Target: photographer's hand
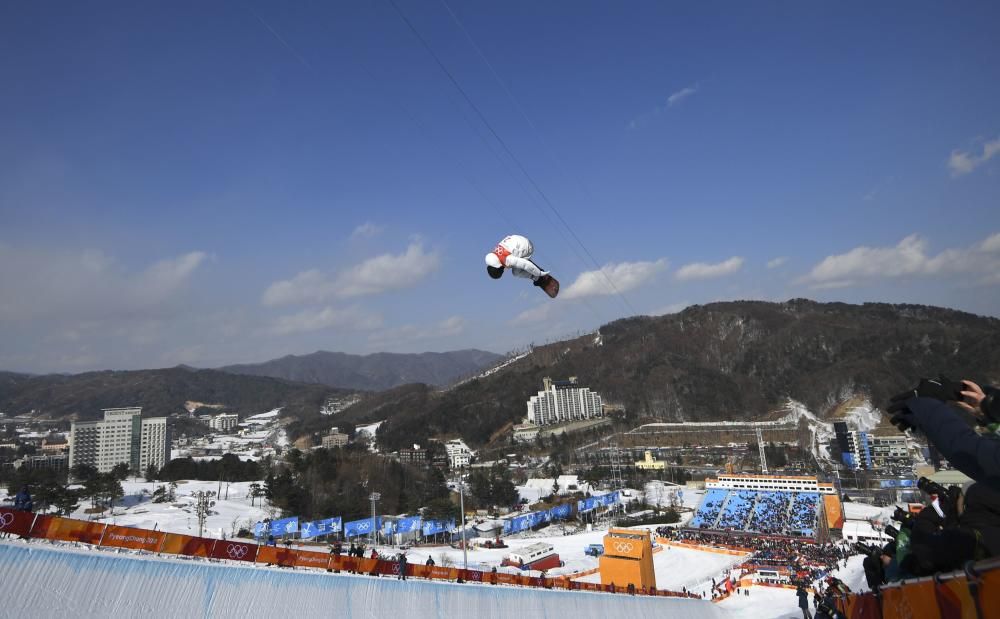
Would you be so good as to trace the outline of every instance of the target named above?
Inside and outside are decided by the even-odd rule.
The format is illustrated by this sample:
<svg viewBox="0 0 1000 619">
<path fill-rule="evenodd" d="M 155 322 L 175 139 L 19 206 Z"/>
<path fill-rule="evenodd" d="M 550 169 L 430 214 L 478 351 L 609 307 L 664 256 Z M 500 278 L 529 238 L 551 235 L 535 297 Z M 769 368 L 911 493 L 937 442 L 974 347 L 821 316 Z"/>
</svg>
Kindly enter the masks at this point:
<svg viewBox="0 0 1000 619">
<path fill-rule="evenodd" d="M 984 392 L 980 386 L 972 381 L 967 379 L 960 381 L 964 388 L 960 393 L 963 399 L 957 401 L 957 405 L 967 411 L 982 418 L 983 414 L 981 407 L 982 402 L 986 397 Z"/>
</svg>

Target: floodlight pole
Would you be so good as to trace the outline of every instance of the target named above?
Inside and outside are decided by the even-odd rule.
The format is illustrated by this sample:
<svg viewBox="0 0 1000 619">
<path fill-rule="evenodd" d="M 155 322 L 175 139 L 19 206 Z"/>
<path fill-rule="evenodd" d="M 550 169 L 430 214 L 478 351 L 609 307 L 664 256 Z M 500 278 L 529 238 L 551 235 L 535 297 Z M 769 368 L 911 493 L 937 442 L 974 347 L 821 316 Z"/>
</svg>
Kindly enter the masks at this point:
<svg viewBox="0 0 1000 619">
<path fill-rule="evenodd" d="M 460 505 L 462 529 L 461 534 L 463 554 L 464 569 L 468 571 L 467 543 L 466 542 L 466 525 L 464 505 L 464 480 L 462 470 L 464 469 L 460 468 L 459 473 Z"/>
<path fill-rule="evenodd" d="M 376 542 L 376 503 L 380 498 L 380 493 L 376 492 L 372 492 L 369 497 L 372 505 L 372 520 L 370 538 L 370 544 L 374 546 Z"/>
</svg>

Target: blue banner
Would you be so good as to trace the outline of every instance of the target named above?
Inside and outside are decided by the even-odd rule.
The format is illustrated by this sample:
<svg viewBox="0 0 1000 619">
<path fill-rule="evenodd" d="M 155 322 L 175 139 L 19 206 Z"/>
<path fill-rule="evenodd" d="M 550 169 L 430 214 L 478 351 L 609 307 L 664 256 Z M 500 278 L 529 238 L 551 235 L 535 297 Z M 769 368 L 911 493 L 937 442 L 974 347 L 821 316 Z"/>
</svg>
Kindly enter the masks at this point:
<svg viewBox="0 0 1000 619">
<path fill-rule="evenodd" d="M 880 480 L 880 488 L 907 488 L 916 486 L 916 481 L 907 479 L 890 479 L 888 480 Z"/>
<path fill-rule="evenodd" d="M 300 527 L 300 534 L 302 539 L 308 539 L 314 537 L 335 533 L 340 531 L 341 520 L 340 517 L 302 523 Z"/>
<path fill-rule="evenodd" d="M 597 498 L 593 497 L 578 501 L 577 506 L 577 511 L 580 513 L 588 512 L 593 510 L 597 508 L 600 504 Z"/>
<path fill-rule="evenodd" d="M 297 533 L 299 524 L 298 517 L 292 517 L 278 520 L 272 520 L 270 528 L 270 533 L 275 536 L 281 536 L 287 534 Z"/>
<path fill-rule="evenodd" d="M 259 539 L 266 535 L 269 531 L 269 527 L 268 523 L 258 521 L 254 526 L 254 537 Z"/>
<path fill-rule="evenodd" d="M 414 516 L 412 517 L 404 518 L 396 522 L 396 532 L 401 534 L 419 531 L 421 530 L 421 516 Z"/>
<path fill-rule="evenodd" d="M 383 524 L 382 529 L 382 533 L 385 535 L 393 535 L 396 531 L 396 522 L 386 520 Z"/>
<path fill-rule="evenodd" d="M 572 508 L 571 504 L 565 504 L 554 507 L 549 510 L 550 518 L 553 520 L 559 520 L 568 519 L 571 514 Z"/>
<path fill-rule="evenodd" d="M 454 521 L 445 522 L 439 521 L 427 521 L 423 523 L 422 532 L 425 536 L 433 535 L 439 533 L 450 531 L 455 527 Z"/>
<path fill-rule="evenodd" d="M 371 518 L 364 519 L 348 522 L 344 524 L 345 537 L 355 537 L 369 534 L 373 532 L 373 523 Z M 376 532 L 381 526 L 381 517 L 375 518 L 375 527 Z"/>
</svg>

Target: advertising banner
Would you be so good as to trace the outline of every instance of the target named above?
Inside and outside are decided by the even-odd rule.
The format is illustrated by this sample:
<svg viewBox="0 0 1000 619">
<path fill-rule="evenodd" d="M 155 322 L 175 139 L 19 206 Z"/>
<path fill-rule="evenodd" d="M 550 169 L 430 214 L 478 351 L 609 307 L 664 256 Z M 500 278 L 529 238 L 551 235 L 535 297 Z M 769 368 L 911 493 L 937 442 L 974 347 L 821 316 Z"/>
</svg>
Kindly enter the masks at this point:
<svg viewBox="0 0 1000 619">
<path fill-rule="evenodd" d="M 161 547 L 160 552 L 164 553 L 200 557 L 207 557 L 211 555 L 212 549 L 217 540 L 171 533 L 166 533 Z"/>
<path fill-rule="evenodd" d="M 263 537 L 268 534 L 269 528 L 269 522 L 258 521 L 253 528 L 253 533 L 255 538 L 259 539 Z"/>
<path fill-rule="evenodd" d="M 552 508 L 548 511 L 552 520 L 561 520 L 568 519 L 571 514 L 572 508 L 571 504 L 564 504 Z"/>
<path fill-rule="evenodd" d="M 16 511 L 6 508 L 0 508 L 0 533 L 13 534 L 25 537 L 29 535 L 35 517 L 35 513 L 24 511 Z"/>
<path fill-rule="evenodd" d="M 270 546 L 262 546 L 258 548 L 256 556 L 253 560 L 257 563 L 287 567 L 294 566 L 297 560 L 298 551 Z M 242 561 L 247 559 L 238 559 Z"/>
<path fill-rule="evenodd" d="M 597 508 L 599 504 L 598 499 L 592 497 L 577 501 L 577 509 L 578 513 L 583 513 L 591 511 Z"/>
<path fill-rule="evenodd" d="M 340 532 L 341 526 L 341 518 L 331 518 L 309 522 L 301 523 L 300 528 L 300 535 L 302 539 L 307 539 L 320 536 L 327 535 Z"/>
<path fill-rule="evenodd" d="M 413 516 L 401 519 L 396 524 L 396 533 L 402 534 L 420 531 L 422 522 L 420 516 Z"/>
<path fill-rule="evenodd" d="M 529 528 L 527 516 L 519 516 L 505 522 L 504 529 L 504 533 L 516 533 L 525 530 Z"/>
<path fill-rule="evenodd" d="M 297 567 L 304 567 L 322 569 L 327 569 L 330 559 L 329 555 L 325 553 L 306 551 L 297 551 L 294 565 Z"/>
<path fill-rule="evenodd" d="M 220 540 L 214 546 L 210 556 L 214 558 L 238 561 L 246 561 L 253 562 L 256 556 L 258 545 L 232 541 L 224 541 Z"/>
<path fill-rule="evenodd" d="M 454 521 L 444 522 L 431 520 L 423 523 L 422 531 L 423 535 L 428 536 L 452 530 L 455 526 Z"/>
<path fill-rule="evenodd" d="M 39 520 L 32 532 L 33 536 L 54 540 L 71 541 L 89 544 L 98 544 L 107 525 L 100 523 L 95 523 L 60 517 L 53 517 L 43 523 Z"/>
<path fill-rule="evenodd" d="M 354 537 L 368 535 L 373 532 L 373 522 L 371 518 L 368 518 L 345 523 L 344 530 L 346 537 Z M 379 530 L 381 526 L 381 518 L 380 516 L 375 519 L 374 526 L 375 531 Z"/>
<path fill-rule="evenodd" d="M 108 526 L 100 546 L 107 547 L 117 547 L 154 552 L 158 551 L 166 533 L 130 527 L 118 526 Z"/>
<path fill-rule="evenodd" d="M 270 527 L 270 534 L 279 537 L 288 534 L 298 533 L 299 525 L 298 516 L 272 521 Z"/>
</svg>

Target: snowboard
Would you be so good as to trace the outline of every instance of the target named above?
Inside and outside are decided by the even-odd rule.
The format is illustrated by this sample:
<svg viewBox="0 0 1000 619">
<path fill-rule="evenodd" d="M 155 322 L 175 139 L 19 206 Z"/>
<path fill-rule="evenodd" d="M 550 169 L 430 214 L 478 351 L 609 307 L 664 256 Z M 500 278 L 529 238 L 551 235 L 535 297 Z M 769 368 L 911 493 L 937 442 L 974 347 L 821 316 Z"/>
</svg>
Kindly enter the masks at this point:
<svg viewBox="0 0 1000 619">
<path fill-rule="evenodd" d="M 560 289 L 560 285 L 558 280 L 550 275 L 546 275 L 539 279 L 538 287 L 539 287 L 551 298 L 556 298 Z"/>
</svg>

